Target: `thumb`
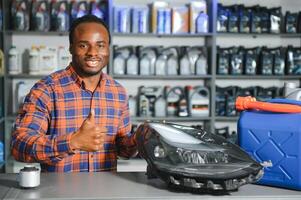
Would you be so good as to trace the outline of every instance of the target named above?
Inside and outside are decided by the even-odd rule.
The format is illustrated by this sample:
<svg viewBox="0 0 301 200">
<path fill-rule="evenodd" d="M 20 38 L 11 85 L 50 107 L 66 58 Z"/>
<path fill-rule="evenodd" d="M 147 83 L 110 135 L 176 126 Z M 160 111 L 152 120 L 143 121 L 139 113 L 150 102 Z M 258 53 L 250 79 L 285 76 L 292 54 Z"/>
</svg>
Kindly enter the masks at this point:
<svg viewBox="0 0 301 200">
<path fill-rule="evenodd" d="M 91 109 L 90 113 L 87 119 L 88 120 L 92 123 L 96 122 L 95 121 L 94 118 L 95 120 L 95 113 L 94 109 Z"/>
</svg>

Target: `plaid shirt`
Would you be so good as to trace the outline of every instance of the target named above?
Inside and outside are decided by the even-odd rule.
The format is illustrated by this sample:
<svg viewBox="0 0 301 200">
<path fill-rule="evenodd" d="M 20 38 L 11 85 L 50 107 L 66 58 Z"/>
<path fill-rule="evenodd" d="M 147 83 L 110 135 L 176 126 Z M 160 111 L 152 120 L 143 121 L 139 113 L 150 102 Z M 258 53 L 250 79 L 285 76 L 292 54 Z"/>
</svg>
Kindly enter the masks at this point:
<svg viewBox="0 0 301 200">
<path fill-rule="evenodd" d="M 82 79 L 77 75 L 72 66 L 70 66 L 65 69 L 54 73 L 44 78 L 35 84 L 25 99 L 23 106 L 19 111 L 12 136 L 11 147 L 12 154 L 17 160 L 25 162 L 37 162 L 41 163 L 42 171 L 61 172 L 67 172 L 116 170 L 117 160 L 117 155 L 125 157 L 131 156 L 136 150 L 136 144 L 133 135 L 130 134 L 131 126 L 126 91 L 121 85 L 106 74 L 102 73 L 100 82 L 94 92 L 85 89 L 85 85 Z M 70 140 L 72 133 L 78 130 L 91 111 L 93 107 L 95 111 L 95 123 L 108 129 L 105 139 L 104 150 L 95 152 L 77 151 L 74 152 L 70 147 Z"/>
</svg>

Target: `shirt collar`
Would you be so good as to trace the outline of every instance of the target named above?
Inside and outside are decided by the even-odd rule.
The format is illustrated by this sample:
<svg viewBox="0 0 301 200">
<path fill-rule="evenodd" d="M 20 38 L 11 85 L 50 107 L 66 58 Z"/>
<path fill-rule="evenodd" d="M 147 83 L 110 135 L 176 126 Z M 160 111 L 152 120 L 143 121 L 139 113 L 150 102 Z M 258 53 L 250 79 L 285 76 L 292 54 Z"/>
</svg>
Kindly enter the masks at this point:
<svg viewBox="0 0 301 200">
<path fill-rule="evenodd" d="M 71 78 L 75 81 L 75 83 L 79 85 L 79 87 L 85 88 L 85 84 L 83 80 L 77 73 L 74 68 L 75 67 L 71 65 L 71 62 L 70 65 L 66 68 L 68 69 L 66 69 L 68 73 L 69 73 Z M 108 83 L 109 81 L 109 76 L 105 73 L 101 72 L 100 76 L 101 76 L 100 80 L 98 84 L 98 88 L 99 86 L 100 88 L 101 82 L 105 81 L 105 83 Z"/>
</svg>

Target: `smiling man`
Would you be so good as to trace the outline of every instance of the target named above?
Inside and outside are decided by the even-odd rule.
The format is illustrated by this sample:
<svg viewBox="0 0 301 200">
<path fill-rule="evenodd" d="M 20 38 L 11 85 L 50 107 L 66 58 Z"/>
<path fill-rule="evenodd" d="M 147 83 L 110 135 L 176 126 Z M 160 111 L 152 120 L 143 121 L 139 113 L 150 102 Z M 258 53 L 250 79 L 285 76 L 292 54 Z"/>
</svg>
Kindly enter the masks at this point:
<svg viewBox="0 0 301 200">
<path fill-rule="evenodd" d="M 136 153 L 136 142 L 134 136 L 130 133 L 131 125 L 129 117 L 128 98 L 125 89 L 108 75 L 101 71 L 108 64 L 110 48 L 110 35 L 108 27 L 102 20 L 92 15 L 87 15 L 74 21 L 71 26 L 69 35 L 70 51 L 72 55 L 72 61 L 66 69 L 50 74 L 35 84 L 25 99 L 23 106 L 19 111 L 12 136 L 11 151 L 15 159 L 24 162 L 40 162 L 42 171 L 63 172 L 101 171 L 116 170 L 117 160 L 117 155 L 128 157 Z"/>
</svg>

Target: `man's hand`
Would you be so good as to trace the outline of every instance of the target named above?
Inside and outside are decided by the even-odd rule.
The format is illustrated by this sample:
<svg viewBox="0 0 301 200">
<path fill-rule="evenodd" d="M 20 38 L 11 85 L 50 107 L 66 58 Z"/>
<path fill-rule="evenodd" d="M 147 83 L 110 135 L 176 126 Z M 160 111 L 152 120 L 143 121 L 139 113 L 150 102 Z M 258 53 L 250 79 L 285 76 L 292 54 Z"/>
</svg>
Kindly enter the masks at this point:
<svg viewBox="0 0 301 200">
<path fill-rule="evenodd" d="M 105 137 L 105 133 L 107 132 L 107 129 L 103 127 L 100 127 L 95 124 L 95 114 L 94 109 L 92 109 L 88 117 L 83 123 L 78 131 L 74 133 L 71 137 L 70 145 L 73 150 L 81 150 L 90 152 L 93 151 L 98 151 L 102 149 L 103 149 L 103 145 Z"/>
</svg>

